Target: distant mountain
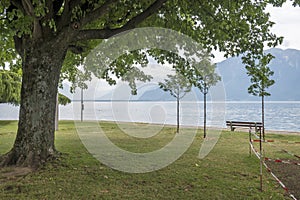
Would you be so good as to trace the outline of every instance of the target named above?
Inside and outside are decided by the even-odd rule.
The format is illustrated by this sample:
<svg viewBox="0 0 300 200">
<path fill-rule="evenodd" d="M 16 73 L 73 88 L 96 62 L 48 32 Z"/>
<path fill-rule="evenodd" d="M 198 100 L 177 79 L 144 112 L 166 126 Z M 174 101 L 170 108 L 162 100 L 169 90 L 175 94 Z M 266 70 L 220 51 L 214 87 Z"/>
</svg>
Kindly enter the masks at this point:
<svg viewBox="0 0 300 200">
<path fill-rule="evenodd" d="M 176 99 L 168 93 L 164 91 L 157 86 L 158 87 L 151 90 L 145 91 L 139 98 L 139 100 L 146 101 L 172 101 Z"/>
<path fill-rule="evenodd" d="M 174 101 L 176 100 L 175 97 L 171 96 L 169 92 L 164 91 L 157 86 L 154 89 L 146 91 L 138 98 L 138 100 L 145 101 Z M 203 96 L 197 88 L 192 88 L 191 92 L 187 93 L 182 100 L 189 101 L 197 100 L 201 100 L 203 99 L 202 95 Z"/>
<path fill-rule="evenodd" d="M 300 77 L 300 50 L 290 49 L 284 50 L 276 48 L 265 51 L 275 56 L 275 57 L 271 62 L 269 66 L 274 72 L 272 79 L 276 80 L 274 85 L 270 87 L 268 91 L 271 93 L 271 96 L 267 98 L 267 100 L 288 101 L 292 100 L 295 101 L 300 100 L 300 91 L 298 85 L 299 85 L 298 81 Z M 217 64 L 217 67 L 222 77 L 222 80 L 225 86 L 227 100 L 258 100 L 258 97 L 254 97 L 248 94 L 247 90 L 250 85 L 250 77 L 247 76 L 245 67 L 243 65 L 240 57 L 234 57 Z"/>
</svg>

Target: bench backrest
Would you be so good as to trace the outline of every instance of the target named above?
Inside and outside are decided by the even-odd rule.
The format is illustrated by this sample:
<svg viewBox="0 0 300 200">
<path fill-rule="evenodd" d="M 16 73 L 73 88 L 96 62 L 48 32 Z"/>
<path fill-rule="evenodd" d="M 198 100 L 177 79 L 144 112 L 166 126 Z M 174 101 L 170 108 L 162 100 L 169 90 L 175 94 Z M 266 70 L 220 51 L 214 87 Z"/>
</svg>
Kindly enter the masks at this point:
<svg viewBox="0 0 300 200">
<path fill-rule="evenodd" d="M 226 121 L 226 125 L 229 126 L 237 126 L 252 127 L 262 127 L 262 123 L 260 122 L 253 122 L 237 121 Z"/>
</svg>

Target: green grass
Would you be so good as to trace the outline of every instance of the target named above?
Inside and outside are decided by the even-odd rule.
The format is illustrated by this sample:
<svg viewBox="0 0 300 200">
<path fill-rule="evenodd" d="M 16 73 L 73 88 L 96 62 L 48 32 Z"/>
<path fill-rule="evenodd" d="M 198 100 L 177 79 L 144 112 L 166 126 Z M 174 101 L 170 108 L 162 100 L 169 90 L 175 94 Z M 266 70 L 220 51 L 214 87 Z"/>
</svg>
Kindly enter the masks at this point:
<svg viewBox="0 0 300 200">
<path fill-rule="evenodd" d="M 61 121 L 60 129 L 56 134 L 56 148 L 63 153 L 59 159 L 48 164 L 39 170 L 17 180 L 9 181 L 0 178 L 0 199 L 206 199 L 290 199 L 268 173 L 264 170 L 264 192 L 259 191 L 259 162 L 253 155 L 249 157 L 248 134 L 241 132 L 232 132 L 224 131 L 215 147 L 208 156 L 203 159 L 197 158 L 202 141 L 202 129 L 198 131 L 193 143 L 183 156 L 169 166 L 157 171 L 146 173 L 136 174 L 126 173 L 114 170 L 102 164 L 88 153 L 78 137 L 73 121 Z M 148 139 L 134 138 L 122 133 L 116 124 L 102 121 L 101 126 L 111 140 L 121 148 L 135 152 L 149 152 L 160 148 L 169 143 L 173 138 L 175 129 L 171 127 L 166 127 L 158 134 Z M 0 154 L 7 152 L 12 146 L 16 131 L 17 121 L 0 121 Z M 299 136 L 284 136 L 270 135 L 269 137 L 279 140 L 299 140 Z M 144 125 L 134 126 L 128 125 L 128 129 L 138 132 Z M 299 154 L 299 145 L 289 150 Z M 274 151 L 271 156 L 281 156 Z"/>
<path fill-rule="evenodd" d="M 6 152 L 10 150 L 12 146 L 16 135 L 17 127 L 17 121 L 0 121 L 0 154 Z"/>
</svg>

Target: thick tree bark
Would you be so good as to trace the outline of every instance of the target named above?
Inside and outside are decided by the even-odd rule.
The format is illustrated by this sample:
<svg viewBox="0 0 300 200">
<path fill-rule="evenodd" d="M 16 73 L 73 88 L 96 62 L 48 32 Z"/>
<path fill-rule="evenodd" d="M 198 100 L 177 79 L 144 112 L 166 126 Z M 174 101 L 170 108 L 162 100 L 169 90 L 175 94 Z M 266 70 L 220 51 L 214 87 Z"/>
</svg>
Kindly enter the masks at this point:
<svg viewBox="0 0 300 200">
<path fill-rule="evenodd" d="M 58 131 L 59 115 L 59 104 L 58 95 L 57 93 L 56 101 L 56 105 L 55 120 L 55 131 Z"/>
<path fill-rule="evenodd" d="M 61 68 L 65 55 L 66 49 L 65 49 L 48 45 L 38 48 L 32 48 L 24 50 L 23 61 L 23 73 L 21 95 L 21 99 L 18 129 L 16 139 L 12 150 L 3 157 L 1 164 L 2 166 L 13 165 L 20 166 L 24 166 L 36 168 L 37 167 L 55 154 L 54 138 L 55 126 L 55 119 L 56 103 L 58 82 Z"/>
</svg>

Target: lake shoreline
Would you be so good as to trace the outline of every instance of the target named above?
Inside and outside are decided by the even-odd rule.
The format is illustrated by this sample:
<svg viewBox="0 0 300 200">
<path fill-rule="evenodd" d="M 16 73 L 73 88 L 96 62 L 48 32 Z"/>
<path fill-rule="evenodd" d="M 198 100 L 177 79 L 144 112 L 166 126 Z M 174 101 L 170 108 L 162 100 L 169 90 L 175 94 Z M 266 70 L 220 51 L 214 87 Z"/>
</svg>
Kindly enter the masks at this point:
<svg viewBox="0 0 300 200">
<path fill-rule="evenodd" d="M 139 122 L 135 122 L 119 121 L 101 120 L 97 121 L 100 122 L 112 123 L 123 124 L 133 123 L 140 124 L 145 124 L 161 126 L 172 127 L 176 128 L 176 125 L 174 124 L 163 124 L 157 123 Z M 292 135 L 296 135 L 300 136 L 300 132 L 294 131 L 276 130 L 265 130 L 265 134 L 273 134 Z M 210 126 L 207 126 L 207 129 L 214 130 L 226 131 L 230 131 L 230 128 Z M 198 128 L 203 129 L 203 126 L 185 125 L 180 125 L 180 128 Z M 235 132 L 249 132 L 249 128 L 237 128 L 236 127 Z M 62 121 L 68 121 L 80 122 L 79 120 L 59 120 Z M 84 122 L 96 122 L 96 120 L 84 120 Z"/>
<path fill-rule="evenodd" d="M 174 124 L 163 124 L 157 123 L 139 122 L 121 121 L 102 120 L 97 120 L 99 122 L 116 123 L 121 124 L 132 123 L 141 124 L 145 124 L 161 126 L 172 127 L 176 128 L 176 125 Z M 277 130 L 272 130 L 269 129 L 265 130 L 266 135 L 267 134 L 273 134 L 292 135 L 296 135 L 300 136 L 300 132 L 296 131 Z M 230 128 L 228 127 L 223 127 L 207 126 L 207 129 L 225 131 L 230 131 Z M 187 125 L 180 125 L 181 128 L 198 128 L 203 129 L 203 126 Z M 237 128 L 236 127 L 235 132 L 249 132 L 249 128 Z M 80 120 L 73 120 L 63 119 L 58 121 L 68 121 L 80 122 Z M 84 120 L 84 122 L 96 122 L 96 120 L 88 120 Z M 19 121 L 17 120 L 9 120 L 11 119 L 6 120 L 0 119 L 0 121 Z"/>
</svg>

